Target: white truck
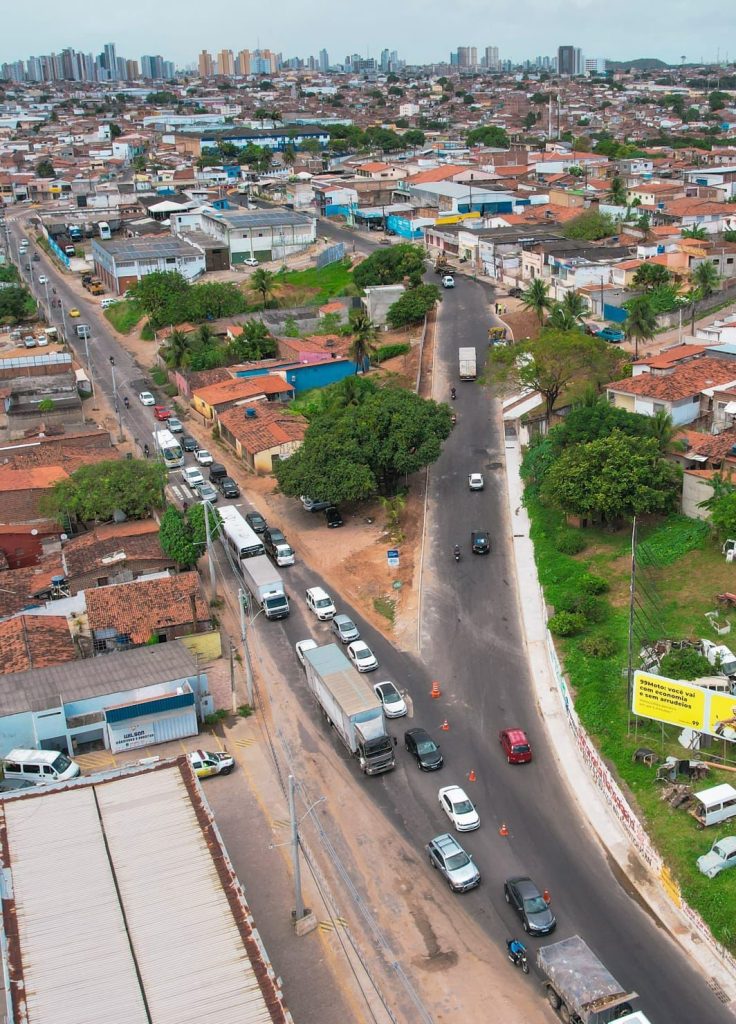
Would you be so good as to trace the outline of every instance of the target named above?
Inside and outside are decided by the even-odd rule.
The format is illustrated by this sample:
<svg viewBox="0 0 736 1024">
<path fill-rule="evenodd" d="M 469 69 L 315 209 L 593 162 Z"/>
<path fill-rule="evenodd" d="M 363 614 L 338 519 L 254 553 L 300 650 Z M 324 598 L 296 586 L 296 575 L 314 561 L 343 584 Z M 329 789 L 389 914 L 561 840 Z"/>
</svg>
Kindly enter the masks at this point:
<svg viewBox="0 0 736 1024">
<path fill-rule="evenodd" d="M 393 769 L 395 765 L 394 742 L 387 733 L 382 706 L 373 690 L 352 666 L 336 643 L 302 651 L 308 686 L 328 721 L 333 727 L 348 751 L 357 760 L 362 771 L 369 776 Z"/>
<path fill-rule="evenodd" d="M 460 380 L 475 380 L 477 376 L 476 359 L 476 350 L 472 347 L 461 347 L 459 350 L 459 376 Z"/>
<path fill-rule="evenodd" d="M 537 965 L 543 976 L 543 983 L 548 1001 L 562 1021 L 572 1024 L 608 1024 L 635 1013 L 630 1002 L 637 998 L 637 993 L 626 991 L 610 973 L 581 937 L 576 935 L 539 948 L 537 952 Z"/>
<path fill-rule="evenodd" d="M 278 572 L 273 566 L 265 554 L 243 559 L 239 563 L 245 584 L 253 597 L 268 619 L 281 619 L 287 617 L 290 611 L 288 599 L 283 582 Z"/>
</svg>

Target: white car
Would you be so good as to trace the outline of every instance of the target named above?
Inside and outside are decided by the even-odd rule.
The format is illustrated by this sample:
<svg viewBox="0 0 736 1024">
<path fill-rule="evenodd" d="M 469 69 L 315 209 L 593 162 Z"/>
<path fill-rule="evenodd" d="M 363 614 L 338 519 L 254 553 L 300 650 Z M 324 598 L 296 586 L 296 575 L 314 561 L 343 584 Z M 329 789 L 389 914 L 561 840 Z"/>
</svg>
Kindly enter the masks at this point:
<svg viewBox="0 0 736 1024">
<path fill-rule="evenodd" d="M 306 601 L 307 605 L 314 613 L 319 620 L 324 621 L 332 619 L 336 613 L 336 609 L 333 601 L 329 594 L 321 587 L 313 587 L 306 590 Z"/>
<path fill-rule="evenodd" d="M 39 284 L 44 285 L 48 283 L 48 276 L 42 274 L 38 276 L 38 280 Z"/>
<path fill-rule="evenodd" d="M 448 274 L 448 275 L 443 276 L 442 280 L 442 284 L 444 288 L 454 288 L 455 284 L 453 276 Z"/>
<path fill-rule="evenodd" d="M 366 643 L 361 640 L 357 640 L 347 646 L 347 653 L 349 658 L 359 672 L 367 672 L 375 670 L 378 666 L 378 660 Z"/>
<path fill-rule="evenodd" d="M 211 465 L 214 461 L 214 459 L 210 452 L 201 448 L 194 452 L 195 460 L 201 465 L 206 466 Z"/>
<path fill-rule="evenodd" d="M 205 483 L 203 475 L 199 469 L 195 467 L 187 467 L 182 470 L 182 476 L 189 487 L 194 489 Z"/>
<path fill-rule="evenodd" d="M 473 804 L 463 789 L 458 786 L 448 786 L 440 789 L 438 795 L 439 802 L 457 831 L 469 831 L 477 829 L 480 825 L 480 817 Z"/>
<path fill-rule="evenodd" d="M 299 641 L 295 645 L 295 649 L 298 659 L 303 667 L 305 666 L 305 659 L 304 655 L 306 651 L 315 649 L 319 646 L 316 641 L 311 638 Z"/>
<path fill-rule="evenodd" d="M 697 859 L 697 866 L 701 873 L 712 878 L 727 868 L 736 867 L 736 836 L 727 836 L 714 842 L 709 852 Z"/>
<path fill-rule="evenodd" d="M 218 774 L 229 775 L 235 765 L 234 758 L 227 751 L 211 752 L 198 750 L 187 753 L 187 758 L 193 770 L 198 777 L 202 778 Z"/>
<path fill-rule="evenodd" d="M 139 393 L 139 399 L 141 403 L 145 406 L 153 406 L 156 404 L 156 400 L 153 394 L 147 391 Z"/>
<path fill-rule="evenodd" d="M 470 491 L 479 491 L 484 489 L 484 479 L 482 473 L 470 473 L 468 479 Z"/>
<path fill-rule="evenodd" d="M 244 265 L 251 267 L 259 267 L 259 262 L 256 258 L 252 257 L 246 259 L 243 261 Z"/>
<path fill-rule="evenodd" d="M 384 712 L 387 718 L 397 718 L 406 715 L 408 711 L 406 703 L 394 683 L 390 681 L 385 681 L 380 683 L 374 684 L 373 688 L 378 698 L 382 703 Z"/>
</svg>

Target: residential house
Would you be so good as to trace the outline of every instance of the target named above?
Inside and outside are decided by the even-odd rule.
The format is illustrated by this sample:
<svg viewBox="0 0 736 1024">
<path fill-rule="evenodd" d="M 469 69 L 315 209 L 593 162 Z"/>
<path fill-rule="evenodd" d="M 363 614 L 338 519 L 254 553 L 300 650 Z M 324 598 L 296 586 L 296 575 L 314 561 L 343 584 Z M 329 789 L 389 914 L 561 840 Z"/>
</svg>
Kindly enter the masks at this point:
<svg viewBox="0 0 736 1024">
<path fill-rule="evenodd" d="M 58 545 L 61 528 L 58 524 L 49 522 L 45 523 L 37 522 L 33 524 L 16 523 L 0 526 L 0 571 L 15 569 L 36 565 L 50 545 Z"/>
<path fill-rule="evenodd" d="M 88 625 L 95 651 L 99 653 L 122 650 L 146 644 L 170 641 L 176 638 L 211 630 L 212 626 L 208 604 L 205 600 L 198 574 L 193 571 L 160 578 L 139 580 L 85 590 Z"/>
<path fill-rule="evenodd" d="M 48 667 L 75 660 L 78 656 L 66 616 L 38 616 L 21 614 L 0 623 L 0 675 Z"/>
<path fill-rule="evenodd" d="M 194 409 L 208 420 L 217 420 L 221 412 L 233 406 L 260 401 L 265 402 L 285 402 L 294 398 L 295 389 L 280 376 L 267 374 L 257 377 L 232 377 L 225 381 L 194 390 L 191 401 Z"/>
<path fill-rule="evenodd" d="M 736 387 L 736 362 L 707 357 L 676 365 L 668 373 L 658 374 L 644 372 L 629 379 L 613 382 L 606 386 L 608 400 L 616 407 L 649 416 L 663 410 L 670 416 L 674 425 L 683 425 L 708 418 L 712 409 L 713 390 L 720 385 L 732 382 Z"/>
<path fill-rule="evenodd" d="M 222 439 L 233 448 L 249 470 L 257 474 L 272 473 L 275 460 L 287 458 L 302 445 L 307 425 L 306 420 L 301 416 L 290 414 L 275 404 L 268 405 L 262 402 L 255 405 L 232 407 L 219 414 L 218 419 Z"/>
<path fill-rule="evenodd" d="M 407 178 L 408 172 L 406 168 L 394 166 L 383 162 L 375 161 L 361 164 L 356 168 L 356 176 L 364 178 L 369 178 L 372 180 L 386 180 L 397 181 Z"/>
<path fill-rule="evenodd" d="M 63 543 L 61 553 L 66 588 L 72 595 L 93 586 L 105 586 L 129 581 L 148 574 L 164 572 L 177 567 L 175 560 L 163 552 L 160 542 L 158 524 L 152 519 L 138 521 L 132 520 L 121 523 L 101 524 L 91 531 L 69 539 Z"/>
<path fill-rule="evenodd" d="M 60 466 L 47 466 L 21 470 L 1 465 L 0 470 L 0 523 L 9 524 L 19 523 L 28 524 L 44 519 L 40 509 L 41 500 L 59 481 L 67 479 L 69 474 Z"/>
</svg>

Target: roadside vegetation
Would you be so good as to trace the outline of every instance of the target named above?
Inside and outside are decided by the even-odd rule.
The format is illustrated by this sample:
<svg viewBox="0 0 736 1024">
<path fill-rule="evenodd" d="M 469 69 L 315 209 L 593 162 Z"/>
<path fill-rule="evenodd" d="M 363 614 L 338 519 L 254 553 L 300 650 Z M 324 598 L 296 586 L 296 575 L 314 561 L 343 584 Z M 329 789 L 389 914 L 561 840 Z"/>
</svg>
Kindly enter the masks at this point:
<svg viewBox="0 0 736 1024">
<path fill-rule="evenodd" d="M 115 330 L 122 334 L 129 334 L 137 325 L 145 314 L 141 304 L 134 300 L 122 300 L 107 308 L 104 312 L 105 317 Z"/>
</svg>

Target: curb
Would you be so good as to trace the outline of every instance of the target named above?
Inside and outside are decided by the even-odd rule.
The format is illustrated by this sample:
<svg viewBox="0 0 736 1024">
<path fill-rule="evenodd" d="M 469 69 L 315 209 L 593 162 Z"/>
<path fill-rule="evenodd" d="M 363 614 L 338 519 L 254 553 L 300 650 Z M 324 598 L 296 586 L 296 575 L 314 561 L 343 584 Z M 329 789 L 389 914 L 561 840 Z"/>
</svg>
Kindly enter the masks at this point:
<svg viewBox="0 0 736 1024">
<path fill-rule="evenodd" d="M 518 440 L 506 438 L 504 460 L 510 516 L 512 524 L 512 543 L 520 617 L 537 704 L 563 779 L 584 820 L 636 891 L 644 904 L 661 923 L 669 936 L 703 972 L 710 987 L 723 992 L 726 1007 L 736 1014 L 736 964 L 726 950 L 721 949 L 697 915 L 675 896 L 668 899 L 658 867 L 663 873 L 667 868 L 646 861 L 642 852 L 650 842 L 634 813 L 624 799 L 624 813 L 641 834 L 641 849 L 634 843 L 594 779 L 572 731 L 566 700 L 573 704 L 569 693 L 562 694 L 555 670 L 556 654 L 548 636 L 543 595 L 537 572 L 529 518 L 523 504 L 523 487 L 519 474 L 521 455 Z M 594 755 L 594 748 L 580 728 L 579 736 Z M 635 858 L 641 871 L 631 872 L 631 858 Z M 613 799 L 620 798 L 617 787 Z"/>
</svg>

